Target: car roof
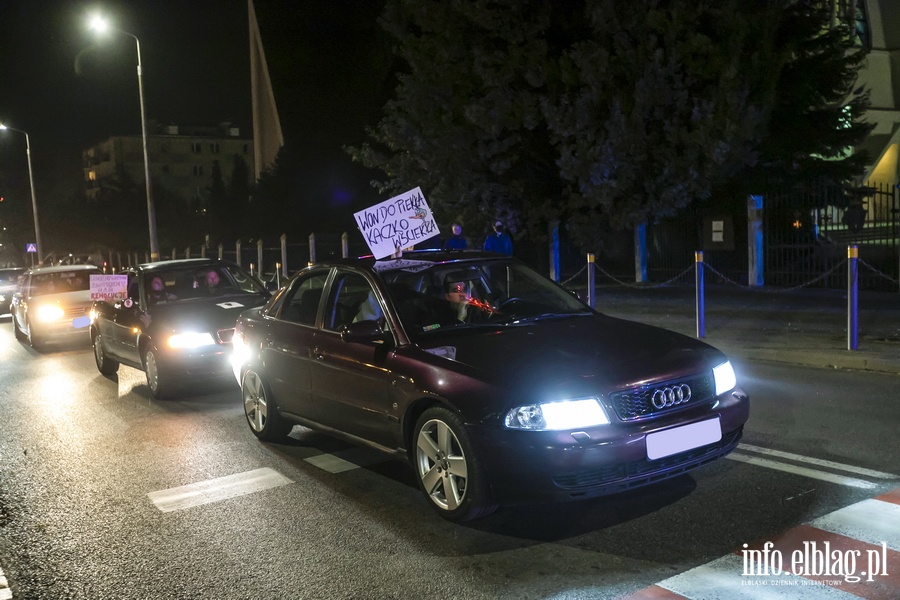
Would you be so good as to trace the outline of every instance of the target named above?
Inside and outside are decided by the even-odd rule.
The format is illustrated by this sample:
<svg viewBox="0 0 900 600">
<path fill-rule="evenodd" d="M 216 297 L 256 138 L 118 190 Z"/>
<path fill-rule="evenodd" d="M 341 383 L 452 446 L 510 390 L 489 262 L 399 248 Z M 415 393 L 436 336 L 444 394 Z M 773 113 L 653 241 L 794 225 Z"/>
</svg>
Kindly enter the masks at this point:
<svg viewBox="0 0 900 600">
<path fill-rule="evenodd" d="M 61 265 L 29 268 L 27 272 L 32 274 L 55 273 L 78 271 L 100 270 L 99 266 L 88 264 L 81 264 L 77 265 Z"/>
<path fill-rule="evenodd" d="M 512 258 L 505 255 L 477 250 L 456 250 L 422 249 L 424 250 L 405 251 L 399 256 L 384 257 L 376 260 L 373 255 L 362 256 L 355 258 L 332 258 L 319 262 L 314 266 L 360 266 L 372 268 L 377 264 L 387 266 L 392 262 L 407 261 L 429 262 L 435 264 L 491 259 L 507 259 Z"/>
<path fill-rule="evenodd" d="M 143 263 L 136 266 L 143 271 L 149 271 L 169 269 L 175 267 L 184 267 L 214 265 L 223 265 L 236 266 L 234 263 L 216 258 L 193 258 L 189 259 L 182 259 L 159 261 L 148 263 Z"/>
</svg>

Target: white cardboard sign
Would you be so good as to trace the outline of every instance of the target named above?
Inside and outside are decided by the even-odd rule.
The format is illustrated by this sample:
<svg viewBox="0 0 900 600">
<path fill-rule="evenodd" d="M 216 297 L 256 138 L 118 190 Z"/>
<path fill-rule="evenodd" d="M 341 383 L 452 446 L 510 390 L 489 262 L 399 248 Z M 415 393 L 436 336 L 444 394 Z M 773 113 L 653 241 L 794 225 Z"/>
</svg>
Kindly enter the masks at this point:
<svg viewBox="0 0 900 600">
<path fill-rule="evenodd" d="M 365 209 L 354 214 L 358 227 L 375 258 L 382 258 L 393 254 L 400 250 L 440 234 L 439 230 L 420 188 L 411 190 Z"/>
<path fill-rule="evenodd" d="M 90 300 L 111 301 L 122 300 L 127 297 L 128 275 L 90 275 Z"/>
</svg>

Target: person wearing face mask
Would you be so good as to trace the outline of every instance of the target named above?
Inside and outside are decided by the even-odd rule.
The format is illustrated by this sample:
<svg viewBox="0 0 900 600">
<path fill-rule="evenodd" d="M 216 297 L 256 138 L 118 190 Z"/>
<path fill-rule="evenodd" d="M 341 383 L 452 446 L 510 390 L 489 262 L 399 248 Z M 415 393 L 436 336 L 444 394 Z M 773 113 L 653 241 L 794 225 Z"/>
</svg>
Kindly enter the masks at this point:
<svg viewBox="0 0 900 600">
<path fill-rule="evenodd" d="M 484 245 L 484 250 L 488 252 L 493 252 L 501 254 L 512 255 L 513 251 L 512 241 L 509 235 L 504 231 L 504 227 L 502 222 L 498 220 L 493 224 L 493 233 L 489 234 L 485 240 Z"/>
</svg>

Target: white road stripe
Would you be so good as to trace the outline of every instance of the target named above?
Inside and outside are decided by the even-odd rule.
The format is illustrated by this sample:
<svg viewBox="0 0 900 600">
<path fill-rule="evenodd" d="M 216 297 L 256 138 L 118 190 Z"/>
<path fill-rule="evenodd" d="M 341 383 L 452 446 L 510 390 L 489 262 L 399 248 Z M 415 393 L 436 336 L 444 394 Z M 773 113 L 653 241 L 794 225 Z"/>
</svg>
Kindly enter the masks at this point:
<svg viewBox="0 0 900 600">
<path fill-rule="evenodd" d="M 859 600 L 858 596 L 788 573 L 783 573 L 777 576 L 743 576 L 743 558 L 738 555 L 730 554 L 655 584 L 691 600 L 753 600 L 792 599 Z"/>
<path fill-rule="evenodd" d="M 731 452 L 726 458 L 758 466 L 765 467 L 807 477 L 847 486 L 865 489 L 871 489 L 877 487 L 876 484 L 863 480 L 812 469 L 800 466 L 783 463 L 759 457 L 753 457 L 735 452 Z"/>
<path fill-rule="evenodd" d="M 352 448 L 345 450 L 329 454 L 323 454 L 305 459 L 305 461 L 319 468 L 332 473 L 339 473 L 392 460 L 380 452 L 366 448 Z"/>
<path fill-rule="evenodd" d="M 261 468 L 254 470 L 169 489 L 149 493 L 148 496 L 157 508 L 164 512 L 176 511 L 252 493 L 292 483 L 294 482 L 271 468 Z"/>
<path fill-rule="evenodd" d="M 13 596 L 11 590 L 8 586 L 9 585 L 7 580 L 2 569 L 0 569 L 0 600 L 12 600 Z"/>
<path fill-rule="evenodd" d="M 900 551 L 900 505 L 878 500 L 870 499 L 849 506 L 814 520 L 809 524 L 814 527 L 849 537 L 878 546 L 886 541 L 888 548 Z"/>
<path fill-rule="evenodd" d="M 738 445 L 738 449 L 807 463 L 866 476 L 883 479 L 898 479 L 900 476 L 892 474 L 850 465 L 815 458 L 756 446 L 742 443 Z"/>
</svg>

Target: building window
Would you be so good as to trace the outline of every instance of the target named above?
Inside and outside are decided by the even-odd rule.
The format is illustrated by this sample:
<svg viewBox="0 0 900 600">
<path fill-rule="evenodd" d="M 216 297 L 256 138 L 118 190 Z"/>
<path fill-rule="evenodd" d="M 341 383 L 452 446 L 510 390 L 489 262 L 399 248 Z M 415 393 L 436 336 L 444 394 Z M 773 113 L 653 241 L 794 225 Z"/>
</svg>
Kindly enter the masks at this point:
<svg viewBox="0 0 900 600">
<path fill-rule="evenodd" d="M 213 154 L 217 154 L 220 152 L 220 148 L 219 143 L 213 142 L 214 143 L 210 143 L 210 152 Z"/>
<path fill-rule="evenodd" d="M 192 152 L 195 154 L 200 154 L 202 151 L 202 144 L 199 142 L 192 142 Z"/>
<path fill-rule="evenodd" d="M 93 182 L 97 180 L 97 175 L 95 171 L 92 170 L 88 172 L 88 179 Z"/>
<path fill-rule="evenodd" d="M 203 165 L 195 165 L 193 168 L 193 175 L 196 176 L 202 176 L 203 174 Z"/>
</svg>

